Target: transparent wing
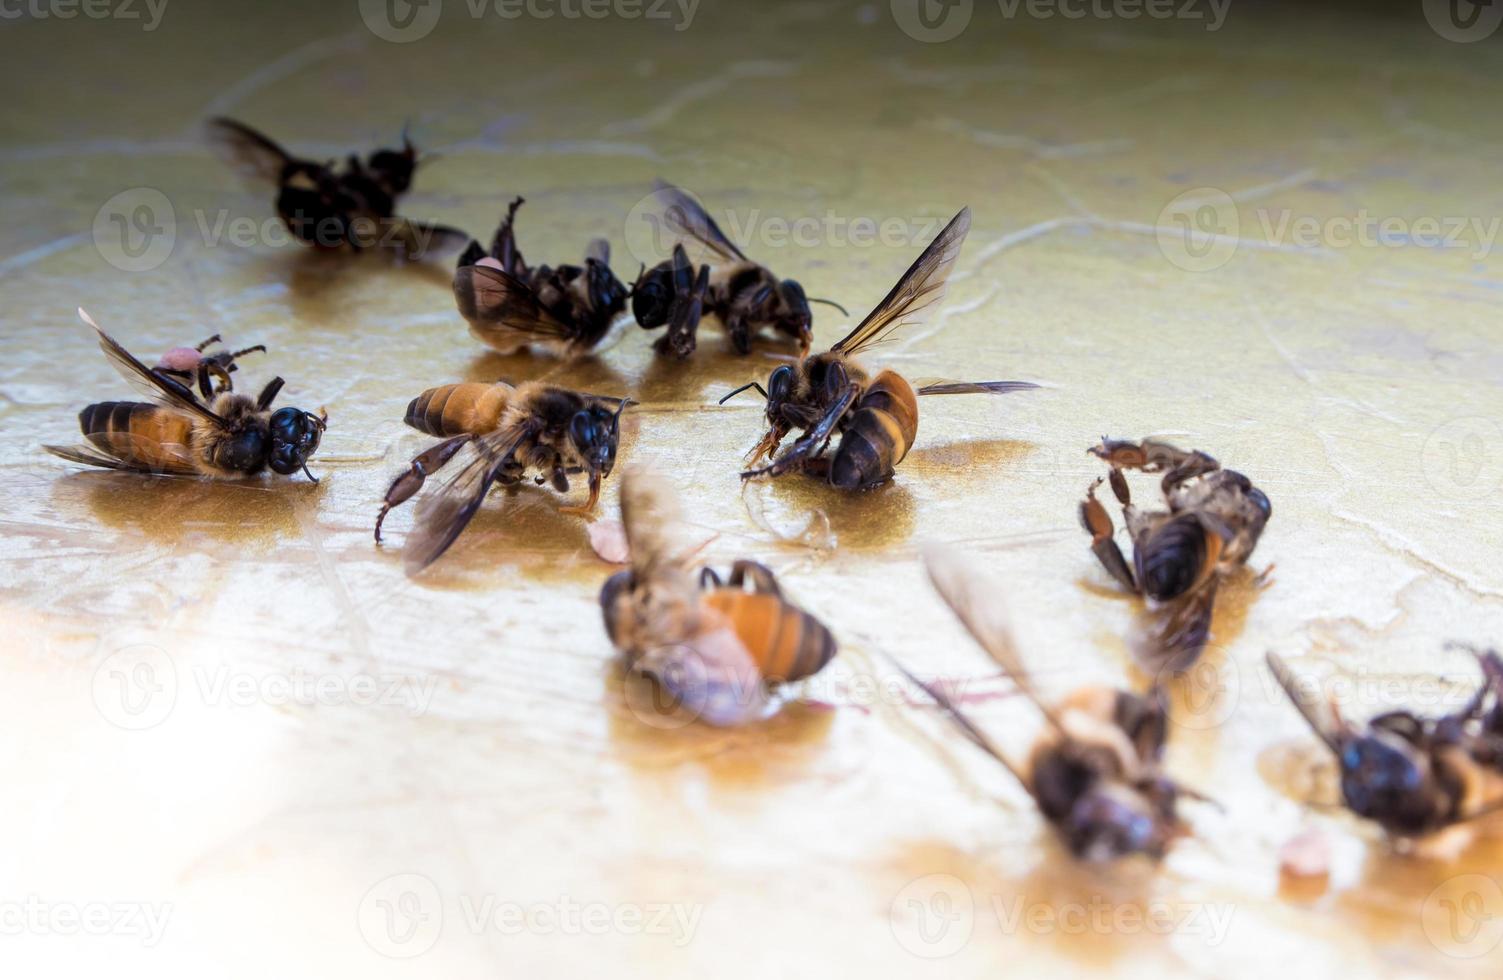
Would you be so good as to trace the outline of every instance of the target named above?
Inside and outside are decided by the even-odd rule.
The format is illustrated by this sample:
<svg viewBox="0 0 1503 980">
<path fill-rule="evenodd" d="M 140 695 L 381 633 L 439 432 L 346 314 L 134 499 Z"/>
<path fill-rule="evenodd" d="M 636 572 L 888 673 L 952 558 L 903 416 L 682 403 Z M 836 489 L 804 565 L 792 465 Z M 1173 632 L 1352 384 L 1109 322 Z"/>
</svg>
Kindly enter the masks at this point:
<svg viewBox="0 0 1503 980">
<path fill-rule="evenodd" d="M 686 640 L 650 651 L 633 664 L 634 669 L 654 679 L 681 704 L 683 709 L 704 722 L 719 727 L 740 725 L 764 716 L 770 699 L 766 686 L 752 658 L 733 629 L 729 625 L 719 624 Z"/>
<path fill-rule="evenodd" d="M 1317 691 L 1314 686 L 1300 684 L 1298 678 L 1279 655 L 1270 651 L 1267 655 L 1267 663 L 1276 680 L 1310 727 L 1333 752 L 1339 752 L 1340 739 L 1344 733 L 1330 715 L 1329 708 L 1316 697 Z"/>
<path fill-rule="evenodd" d="M 285 167 L 295 160 L 275 142 L 253 128 L 228 118 L 220 117 L 210 120 L 206 125 L 206 135 L 215 153 L 244 179 L 253 184 L 279 186 Z"/>
<path fill-rule="evenodd" d="M 964 713 L 945 692 L 936 685 L 931 685 L 921 680 L 901 663 L 889 657 L 901 673 L 912 683 L 921 689 L 939 705 L 946 715 L 967 739 L 1002 765 L 1017 778 L 1020 784 L 1032 795 L 1032 788 L 1023 774 L 1006 756 Z"/>
<path fill-rule="evenodd" d="M 658 475 L 642 467 L 632 467 L 623 477 L 620 486 L 620 508 L 633 568 L 646 575 L 651 575 L 653 569 L 665 564 L 678 564 L 679 556 L 674 530 L 679 518 L 678 500 L 671 486 Z"/>
<path fill-rule="evenodd" d="M 99 327 L 86 311 L 79 307 L 79 317 L 95 332 L 100 347 L 106 357 L 121 375 L 135 390 L 155 404 L 185 412 L 222 427 L 226 422 L 196 398 L 190 389 L 178 382 L 146 367 Z"/>
<path fill-rule="evenodd" d="M 479 509 L 500 471 L 524 440 L 536 434 L 537 424 L 529 422 L 485 435 L 472 441 L 473 458 L 441 487 L 421 499 L 415 512 L 414 527 L 403 548 L 404 564 L 409 575 L 416 574 L 441 557 L 459 536 Z"/>
<path fill-rule="evenodd" d="M 969 394 L 1003 394 L 1040 388 L 1036 383 L 1018 381 L 966 382 L 943 381 L 939 380 L 931 381 L 926 379 L 916 391 L 919 396 Z"/>
<path fill-rule="evenodd" d="M 576 332 L 544 308 L 535 290 L 509 273 L 488 265 L 475 265 L 456 269 L 453 288 L 460 313 L 480 336 L 500 347 L 518 344 L 522 339 L 515 336 L 520 333 L 529 338 L 567 342 L 575 338 Z"/>
<path fill-rule="evenodd" d="M 119 454 L 107 453 L 92 445 L 79 444 L 75 446 L 44 445 L 43 449 L 55 456 L 68 461 L 101 468 L 132 472 L 174 475 L 197 475 L 186 446 L 159 444 L 160 452 L 154 459 L 129 451 Z"/>
<path fill-rule="evenodd" d="M 739 248 L 727 238 L 715 222 L 697 201 L 681 189 L 660 180 L 655 184 L 654 195 L 661 207 L 664 221 L 669 228 L 696 241 L 722 259 L 728 261 L 749 261 Z"/>
<path fill-rule="evenodd" d="M 943 298 L 948 280 L 970 227 L 970 208 L 963 208 L 924 251 L 883 300 L 854 330 L 834 346 L 833 350 L 854 355 L 889 337 L 902 327 L 920 323 Z"/>
</svg>

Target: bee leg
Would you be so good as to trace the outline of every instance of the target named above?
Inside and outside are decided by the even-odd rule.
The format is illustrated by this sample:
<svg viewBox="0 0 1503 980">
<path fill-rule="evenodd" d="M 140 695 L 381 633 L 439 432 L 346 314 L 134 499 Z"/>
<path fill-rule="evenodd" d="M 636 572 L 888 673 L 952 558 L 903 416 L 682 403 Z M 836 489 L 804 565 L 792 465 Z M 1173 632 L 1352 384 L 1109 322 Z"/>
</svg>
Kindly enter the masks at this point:
<svg viewBox="0 0 1503 980">
<path fill-rule="evenodd" d="M 285 383 L 281 377 L 274 377 L 263 389 L 257 400 L 258 410 L 263 411 L 269 409 Z"/>
<path fill-rule="evenodd" d="M 1165 475 L 1161 483 L 1162 489 L 1166 496 L 1174 489 L 1196 478 L 1220 470 L 1220 465 L 1215 459 L 1204 453 L 1197 451 L 1183 455 Z"/>
<path fill-rule="evenodd" d="M 731 588 L 742 589 L 749 583 L 754 594 L 769 594 L 781 598 L 782 592 L 774 573 L 764 565 L 751 560 L 741 559 L 734 562 L 728 584 Z"/>
<path fill-rule="evenodd" d="M 205 402 L 210 401 L 214 396 L 214 392 L 210 381 L 208 361 L 201 361 L 196 372 L 198 387 Z"/>
<path fill-rule="evenodd" d="M 570 482 L 563 466 L 560 464 L 554 467 L 551 478 L 551 482 L 554 489 L 560 493 L 567 493 L 570 488 Z"/>
<path fill-rule="evenodd" d="M 788 450 L 767 466 L 741 473 L 742 480 L 764 476 L 777 477 L 803 466 L 822 453 L 835 433 L 836 427 L 855 401 L 860 389 L 855 385 L 848 385 L 840 395 L 830 406 L 823 418 Z"/>
<path fill-rule="evenodd" d="M 589 478 L 589 497 L 585 504 L 566 506 L 559 508 L 559 513 L 574 516 L 588 516 L 594 512 L 600 496 L 602 477 L 600 471 L 591 471 Z"/>
<path fill-rule="evenodd" d="M 1082 525 L 1092 536 L 1092 551 L 1111 576 L 1133 593 L 1139 592 L 1139 587 L 1132 572 L 1114 538 L 1115 528 L 1110 516 L 1106 509 L 1095 496 L 1095 491 L 1102 481 L 1098 479 L 1088 491 L 1087 498 L 1080 504 L 1080 516 Z M 1114 476 L 1120 477 L 1120 471 L 1113 470 Z"/>
<path fill-rule="evenodd" d="M 703 591 L 710 591 L 716 589 L 721 588 L 723 584 L 719 575 L 713 568 L 706 566 L 701 571 L 699 579 L 700 589 Z"/>
<path fill-rule="evenodd" d="M 219 334 L 215 334 L 199 344 L 194 348 L 197 352 L 202 353 L 211 345 L 221 342 L 222 338 Z"/>
<path fill-rule="evenodd" d="M 376 542 L 381 543 L 381 529 L 385 517 L 391 509 L 407 501 L 421 489 L 427 476 L 439 470 L 466 444 L 474 438 L 466 434 L 449 439 L 431 447 L 413 460 L 408 470 L 399 475 L 393 482 L 386 493 L 383 505 L 376 520 L 374 533 Z"/>
</svg>

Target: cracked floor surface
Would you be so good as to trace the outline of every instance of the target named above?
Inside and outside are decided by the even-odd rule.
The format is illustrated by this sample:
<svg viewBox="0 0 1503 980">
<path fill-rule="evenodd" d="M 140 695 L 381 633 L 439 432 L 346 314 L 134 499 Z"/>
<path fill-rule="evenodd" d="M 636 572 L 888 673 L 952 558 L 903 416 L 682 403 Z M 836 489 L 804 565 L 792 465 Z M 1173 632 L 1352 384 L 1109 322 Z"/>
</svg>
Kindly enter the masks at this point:
<svg viewBox="0 0 1503 980">
<path fill-rule="evenodd" d="M 1311 739 L 1261 666 L 1269 649 L 1348 697 L 1356 716 L 1411 702 L 1434 712 L 1465 699 L 1475 668 L 1444 642 L 1503 643 L 1503 424 L 1497 115 L 1484 107 L 1503 58 L 1497 43 L 1454 44 L 1430 29 L 1417 4 L 1367 12 L 1232 4 L 1225 22 L 1010 18 L 984 2 L 953 41 L 921 44 L 898 29 L 886 3 L 705 3 L 689 22 L 504 18 L 450 2 L 429 35 L 405 44 L 376 36 L 371 4 L 218 6 L 175 0 L 150 32 L 125 19 L 32 19 L 0 27 L 9 102 L 0 145 L 0 271 L 9 338 L 0 368 L 5 767 L 0 903 L 169 909 L 159 934 L 64 935 L 31 917 L 4 945 L 36 974 L 398 976 L 526 974 L 735 975 L 1089 974 L 1497 976 L 1503 913 L 1494 836 L 1403 856 L 1341 814 L 1295 802 Z M 777 364 L 774 350 L 735 359 L 711 327 L 692 364 L 659 364 L 635 327 L 597 357 L 572 364 L 488 353 L 469 338 L 449 296 L 447 268 L 326 261 L 274 243 L 268 199 L 239 185 L 202 146 L 196 127 L 214 113 L 242 117 L 312 157 L 393 141 L 404 123 L 433 152 L 403 210 L 487 237 L 510 197 L 525 194 L 518 235 L 530 258 L 569 261 L 594 234 L 611 239 L 623 277 L 660 258 L 633 220 L 654 176 L 692 189 L 752 256 L 858 313 L 872 306 L 947 216 L 969 203 L 976 218 L 942 313 L 872 358 L 915 377 L 1028 378 L 1046 388 L 1001 399 L 926 403 L 918 443 L 890 486 L 852 499 L 794 481 L 741 491 L 737 463 L 759 434 L 756 403 L 714 401 Z M 400 425 L 406 401 L 438 382 L 530 377 L 642 400 L 627 418 L 623 460 L 647 461 L 678 483 L 712 562 L 760 557 L 842 641 L 839 660 L 766 725 L 734 732 L 644 725 L 612 668 L 594 597 L 609 571 L 545 491 L 494 500 L 444 563 L 416 582 L 369 535 L 384 484 L 426 442 Z M 923 582 L 920 543 L 956 542 L 989 569 L 1044 689 L 1059 694 L 1085 678 L 1141 683 L 1128 651 L 1136 610 L 1092 561 L 1074 507 L 1100 468 L 1084 451 L 1101 436 L 1159 436 L 1209 452 L 1265 487 L 1276 512 L 1253 563 L 1278 569 L 1261 595 L 1246 576 L 1224 591 L 1203 669 L 1177 685 L 1170 769 L 1226 807 L 1194 809 L 1195 832 L 1157 871 L 1074 867 L 1006 775 L 957 742 L 893 675 L 883 652 L 958 683 L 988 730 L 1020 752 L 1036 725 Z M 243 377 L 288 376 L 287 403 L 330 409 L 317 486 L 283 480 L 224 486 L 83 472 L 39 454 L 40 443 L 71 441 L 78 407 L 127 394 L 75 321 L 78 305 L 143 355 L 217 333 L 271 348 Z M 1314 891 L 1279 882 L 1280 847 L 1307 826 L 1331 844 L 1330 884 Z M 842 335 L 846 320 L 817 306 L 817 344 Z M 165 255 L 130 237 L 142 221 L 172 239 Z"/>
</svg>

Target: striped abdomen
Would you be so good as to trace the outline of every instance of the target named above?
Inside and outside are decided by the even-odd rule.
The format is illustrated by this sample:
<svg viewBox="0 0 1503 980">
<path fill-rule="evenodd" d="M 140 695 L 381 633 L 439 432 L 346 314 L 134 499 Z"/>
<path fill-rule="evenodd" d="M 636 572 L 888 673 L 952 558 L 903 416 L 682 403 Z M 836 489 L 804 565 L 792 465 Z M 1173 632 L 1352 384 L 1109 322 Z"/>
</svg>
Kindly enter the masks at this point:
<svg viewBox="0 0 1503 980">
<path fill-rule="evenodd" d="M 835 640 L 826 627 L 813 617 L 770 593 L 750 593 L 733 587 L 710 590 L 704 597 L 706 604 L 724 615 L 755 662 L 764 679 L 771 683 L 792 682 L 815 674 L 827 664 L 836 652 Z"/>
<path fill-rule="evenodd" d="M 910 384 L 901 376 L 889 370 L 883 370 L 872 382 L 854 409 L 831 465 L 829 482 L 843 489 L 863 489 L 886 481 L 906 455 L 917 435 L 918 413 L 916 395 Z"/>
<path fill-rule="evenodd" d="M 429 389 L 409 403 L 405 417 L 406 424 L 433 436 L 448 437 L 466 434 L 481 435 L 495 430 L 514 388 L 510 384 L 499 383 L 460 383 Z"/>
<path fill-rule="evenodd" d="M 80 429 L 88 441 L 105 453 L 137 468 L 163 472 L 194 472 L 192 461 L 193 425 L 185 414 L 147 403 L 125 402 L 106 402 L 89 405 L 79 413 Z"/>
</svg>

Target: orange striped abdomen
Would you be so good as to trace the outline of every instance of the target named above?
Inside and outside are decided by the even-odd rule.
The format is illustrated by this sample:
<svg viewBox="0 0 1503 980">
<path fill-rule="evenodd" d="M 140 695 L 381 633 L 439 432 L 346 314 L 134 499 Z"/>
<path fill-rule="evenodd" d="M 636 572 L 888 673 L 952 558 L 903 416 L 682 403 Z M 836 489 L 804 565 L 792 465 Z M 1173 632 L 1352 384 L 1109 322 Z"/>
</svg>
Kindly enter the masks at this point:
<svg viewBox="0 0 1503 980">
<path fill-rule="evenodd" d="M 871 383 L 855 408 L 831 464 L 830 483 L 843 489 L 865 489 L 890 479 L 895 468 L 903 459 L 916 438 L 918 421 L 917 397 L 911 385 L 902 376 L 884 369 Z"/>
<path fill-rule="evenodd" d="M 193 443 L 192 422 L 186 415 L 149 403 L 120 402 L 90 404 L 79 413 L 81 432 L 93 445 L 110 455 L 141 468 L 164 472 L 193 472 L 190 451 Z"/>
<path fill-rule="evenodd" d="M 704 596 L 706 604 L 724 615 L 756 664 L 764 679 L 770 683 L 791 682 L 813 675 L 825 666 L 836 652 L 836 642 L 825 626 L 813 617 L 770 593 L 752 593 L 733 588 L 714 589 Z"/>
<path fill-rule="evenodd" d="M 480 435 L 496 430 L 508 400 L 515 389 L 510 384 L 499 383 L 459 383 L 429 389 L 409 403 L 404 420 L 410 426 L 433 436 L 447 437 L 465 434 Z"/>
</svg>

